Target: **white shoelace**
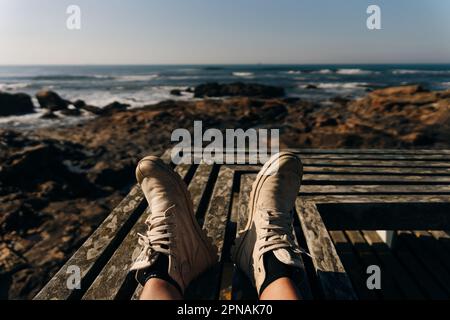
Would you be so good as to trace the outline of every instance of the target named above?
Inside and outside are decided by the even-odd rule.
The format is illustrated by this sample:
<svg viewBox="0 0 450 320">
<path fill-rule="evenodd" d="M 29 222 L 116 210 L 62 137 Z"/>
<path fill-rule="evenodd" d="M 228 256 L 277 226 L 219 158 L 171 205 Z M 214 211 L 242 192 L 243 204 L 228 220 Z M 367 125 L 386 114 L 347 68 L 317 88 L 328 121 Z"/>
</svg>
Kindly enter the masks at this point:
<svg viewBox="0 0 450 320">
<path fill-rule="evenodd" d="M 264 218 L 265 224 L 261 226 L 262 231 L 259 237 L 262 244 L 260 248 L 260 254 L 262 255 L 270 251 L 285 248 L 291 248 L 294 253 L 303 253 L 310 257 L 311 255 L 297 245 L 293 233 L 292 218 L 291 214 L 279 212 L 269 209 L 263 209 L 265 212 Z"/>
<path fill-rule="evenodd" d="M 168 255 L 171 255 L 171 251 L 168 247 L 172 247 L 176 244 L 173 240 L 174 236 L 172 232 L 172 224 L 169 220 L 171 213 L 167 213 L 175 206 L 173 206 L 165 211 L 163 215 L 151 215 L 146 223 L 149 227 L 145 235 L 138 233 L 139 238 L 138 241 L 139 245 L 143 246 L 147 253 L 150 258 L 156 253 L 160 253 Z"/>
</svg>

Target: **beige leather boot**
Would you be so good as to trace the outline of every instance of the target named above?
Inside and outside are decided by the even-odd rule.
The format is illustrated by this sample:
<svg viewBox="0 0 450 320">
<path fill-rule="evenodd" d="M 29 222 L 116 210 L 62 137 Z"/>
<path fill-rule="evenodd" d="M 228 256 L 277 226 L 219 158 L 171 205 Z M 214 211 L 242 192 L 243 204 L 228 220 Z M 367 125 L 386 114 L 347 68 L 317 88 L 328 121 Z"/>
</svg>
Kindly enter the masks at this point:
<svg viewBox="0 0 450 320">
<path fill-rule="evenodd" d="M 246 228 L 238 235 L 232 250 L 232 258 L 235 263 L 252 281 L 259 294 L 262 285 L 266 277 L 266 273 L 263 260 L 263 255 L 271 250 L 279 261 L 290 266 L 301 267 L 300 249 L 293 228 L 293 219 L 292 210 L 300 188 L 302 173 L 302 165 L 300 159 L 293 153 L 282 152 L 274 156 L 263 166 L 252 187 L 248 209 L 248 222 Z"/>
<path fill-rule="evenodd" d="M 193 204 L 186 186 L 182 178 L 160 159 L 156 157 L 150 156 L 140 161 L 136 170 L 136 177 L 148 202 L 151 214 L 146 222 L 148 229 L 145 235 L 140 235 L 139 244 L 144 248 L 130 270 L 142 270 L 154 264 L 159 255 L 167 255 L 169 259 L 169 268 L 168 273 L 171 278 L 177 282 L 183 293 L 191 281 L 217 262 L 217 251 L 197 222 L 193 210 Z"/>
</svg>

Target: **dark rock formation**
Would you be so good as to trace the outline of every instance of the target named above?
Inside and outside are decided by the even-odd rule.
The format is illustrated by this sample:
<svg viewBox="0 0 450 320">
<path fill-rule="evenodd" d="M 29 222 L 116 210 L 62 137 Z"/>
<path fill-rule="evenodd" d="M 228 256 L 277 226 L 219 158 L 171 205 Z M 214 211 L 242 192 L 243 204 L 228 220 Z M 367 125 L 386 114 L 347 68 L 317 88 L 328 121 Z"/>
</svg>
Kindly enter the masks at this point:
<svg viewBox="0 0 450 320">
<path fill-rule="evenodd" d="M 52 111 L 50 110 L 46 112 L 39 118 L 43 119 L 52 120 L 59 119 L 59 117 Z"/>
<path fill-rule="evenodd" d="M 108 114 L 119 111 L 124 111 L 130 106 L 127 104 L 120 103 L 116 101 L 114 102 L 109 104 L 103 107 L 101 113 L 102 115 L 107 114 Z"/>
<path fill-rule="evenodd" d="M 272 98 L 282 97 L 286 94 L 283 88 L 258 84 L 251 84 L 239 82 L 234 83 L 226 84 L 213 83 L 209 83 L 200 85 L 195 88 L 194 93 L 194 98 L 211 97 L 223 97 L 230 96 L 228 97 L 237 96 L 249 97 Z"/>
<path fill-rule="evenodd" d="M 177 89 L 174 89 L 170 91 L 170 94 L 174 96 L 182 96 L 181 90 Z"/>
<path fill-rule="evenodd" d="M 34 112 L 34 107 L 32 102 L 31 97 L 26 94 L 21 93 L 13 94 L 2 92 L 0 92 L 0 116 L 22 115 Z"/>
<path fill-rule="evenodd" d="M 57 111 L 66 109 L 71 103 L 68 101 L 62 98 L 56 93 L 52 91 L 48 90 L 42 90 L 37 93 L 36 96 L 41 108 L 48 109 L 52 111 Z"/>
</svg>

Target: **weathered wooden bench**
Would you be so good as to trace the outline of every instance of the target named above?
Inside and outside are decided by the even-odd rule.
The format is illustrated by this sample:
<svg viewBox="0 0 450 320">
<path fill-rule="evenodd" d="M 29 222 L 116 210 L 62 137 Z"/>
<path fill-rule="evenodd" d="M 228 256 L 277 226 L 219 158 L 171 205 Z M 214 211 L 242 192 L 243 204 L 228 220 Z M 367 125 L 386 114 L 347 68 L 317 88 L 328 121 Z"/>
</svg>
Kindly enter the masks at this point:
<svg viewBox="0 0 450 320">
<path fill-rule="evenodd" d="M 450 230 L 450 150 L 318 150 L 294 149 L 302 159 L 304 166 L 303 183 L 296 203 L 295 228 L 300 243 L 311 255 L 302 255 L 306 271 L 298 281 L 305 299 L 337 299 L 382 298 L 410 296 L 420 298 L 450 296 L 450 237 L 444 230 Z M 145 232 L 144 222 L 150 213 L 145 199 L 139 187 L 135 185 L 120 204 L 39 293 L 34 299 L 137 299 L 141 289 L 129 271 L 133 258 L 138 253 L 137 234 Z M 179 165 L 175 169 L 187 183 L 192 196 L 198 220 L 219 249 L 220 263 L 193 283 L 186 294 L 189 299 L 253 299 L 257 296 L 245 277 L 234 267 L 229 258 L 231 246 L 238 230 L 245 225 L 247 203 L 252 183 L 260 167 L 247 165 Z M 418 239 L 426 235 L 438 242 L 438 244 L 427 242 L 434 250 L 421 257 L 413 250 L 414 244 L 399 252 L 391 252 L 391 245 L 382 240 L 380 230 L 407 230 L 397 233 L 412 235 Z M 366 289 L 366 265 L 381 265 L 383 273 L 383 294 Z M 440 282 L 428 272 L 415 276 L 410 269 L 415 263 L 424 270 L 428 263 L 449 276 Z M 81 289 L 70 289 L 67 285 L 71 265 L 81 269 Z M 424 274 L 434 279 L 434 287 L 424 278 Z M 163 158 L 169 163 L 170 153 L 166 152 Z"/>
</svg>

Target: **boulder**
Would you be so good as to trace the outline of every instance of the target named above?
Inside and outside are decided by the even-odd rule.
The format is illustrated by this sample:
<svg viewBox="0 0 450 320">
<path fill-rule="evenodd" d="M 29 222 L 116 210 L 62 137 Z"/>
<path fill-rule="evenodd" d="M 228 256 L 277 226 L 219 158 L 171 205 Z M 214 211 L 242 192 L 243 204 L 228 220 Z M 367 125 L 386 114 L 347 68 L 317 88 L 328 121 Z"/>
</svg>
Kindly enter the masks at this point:
<svg viewBox="0 0 450 320">
<path fill-rule="evenodd" d="M 285 96 L 285 92 L 283 88 L 279 87 L 263 85 L 259 84 L 249 83 L 236 82 L 236 83 L 225 84 L 213 83 L 209 83 L 200 85 L 194 88 L 194 98 L 213 97 L 239 96 L 248 97 L 273 98 L 281 97 Z"/>
<path fill-rule="evenodd" d="M 171 90 L 170 93 L 171 95 L 176 96 L 182 96 L 181 90 L 177 89 L 173 89 L 175 90 Z"/>
<path fill-rule="evenodd" d="M 81 113 L 80 109 L 72 108 L 67 108 L 69 109 L 62 110 L 61 113 L 62 114 L 66 116 L 80 116 L 81 114 Z"/>
<path fill-rule="evenodd" d="M 317 85 L 309 84 L 305 86 L 305 89 L 311 90 L 318 89 L 318 86 Z"/>
<path fill-rule="evenodd" d="M 60 118 L 52 111 L 50 110 L 46 112 L 40 117 L 41 119 L 52 120 Z"/>
<path fill-rule="evenodd" d="M 109 104 L 102 108 L 102 114 L 108 114 L 119 111 L 124 111 L 131 105 L 121 103 L 116 101 L 114 102 Z"/>
<path fill-rule="evenodd" d="M 39 103 L 41 108 L 48 109 L 52 111 L 57 111 L 67 109 L 68 105 L 72 104 L 68 101 L 62 98 L 56 93 L 52 91 L 48 90 L 40 90 L 36 95 L 36 97 Z"/>
<path fill-rule="evenodd" d="M 103 112 L 101 108 L 94 106 L 88 105 L 84 105 L 80 107 L 80 108 L 89 112 L 96 115 L 101 115 Z"/>
<path fill-rule="evenodd" d="M 0 116 L 22 115 L 32 113 L 34 112 L 34 107 L 32 102 L 31 97 L 26 94 L 22 93 L 12 94 L 8 93 L 0 92 Z"/>
<path fill-rule="evenodd" d="M 85 101 L 81 100 L 77 100 L 71 104 L 76 108 L 80 109 L 84 107 L 85 105 L 86 107 L 86 105 Z"/>
</svg>

